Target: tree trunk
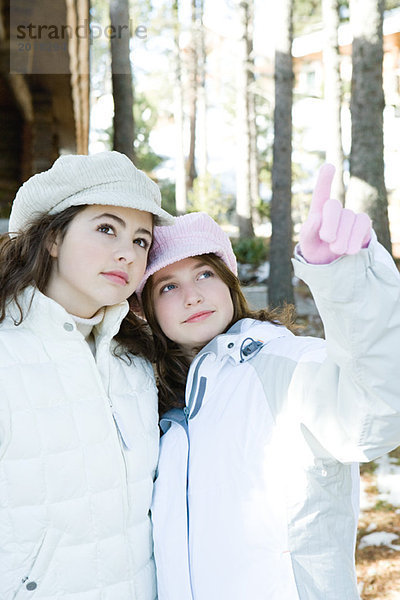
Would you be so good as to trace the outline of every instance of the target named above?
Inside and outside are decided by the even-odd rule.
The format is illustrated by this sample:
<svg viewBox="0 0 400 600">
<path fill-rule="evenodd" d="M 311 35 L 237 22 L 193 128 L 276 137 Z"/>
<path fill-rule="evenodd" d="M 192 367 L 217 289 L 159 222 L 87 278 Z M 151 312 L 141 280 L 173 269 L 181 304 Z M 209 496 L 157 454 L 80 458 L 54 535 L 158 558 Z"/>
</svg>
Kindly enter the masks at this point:
<svg viewBox="0 0 400 600">
<path fill-rule="evenodd" d="M 350 0 L 350 17 L 353 34 L 353 69 L 351 102 L 352 140 L 350 160 L 350 181 L 347 196 L 347 205 L 354 210 L 367 212 L 371 218 L 379 241 L 391 252 L 391 246 L 388 217 L 387 196 L 384 179 L 383 115 L 384 101 L 382 82 L 383 50 L 383 22 L 384 0 Z"/>
<path fill-rule="evenodd" d="M 274 132 L 272 178 L 271 220 L 272 230 L 270 253 L 269 301 L 272 307 L 294 302 L 291 261 L 292 247 L 291 188 L 292 121 L 293 71 L 291 50 L 292 42 L 292 22 L 293 0 L 283 0 L 275 4 L 276 18 L 275 31 L 276 35 L 275 58 L 275 89 Z"/>
<path fill-rule="evenodd" d="M 196 147 L 197 96 L 198 59 L 198 24 L 196 0 L 191 0 L 191 46 L 189 49 L 189 126 L 190 134 L 189 151 L 187 163 L 187 184 L 188 190 L 192 190 L 194 180 L 197 176 L 195 163 Z"/>
<path fill-rule="evenodd" d="M 337 199 L 344 205 L 345 193 L 343 178 L 343 158 L 341 115 L 342 93 L 340 71 L 340 58 L 338 40 L 339 16 L 339 0 L 322 0 L 322 10 L 324 26 L 324 36 L 325 42 L 323 54 L 323 58 L 325 75 L 324 96 L 326 112 L 326 160 L 335 166 L 336 172 L 332 187 L 332 197 Z"/>
<path fill-rule="evenodd" d="M 197 138 L 198 158 L 197 163 L 198 167 L 199 193 L 200 206 L 204 205 L 206 200 L 206 180 L 208 172 L 207 137 L 207 107 L 206 84 L 206 58 L 205 35 L 205 30 L 203 22 L 204 10 L 204 0 L 198 0 L 199 35 L 198 36 L 198 87 L 197 104 L 198 108 L 197 113 Z"/>
<path fill-rule="evenodd" d="M 134 152 L 133 85 L 129 45 L 130 38 L 129 27 L 129 4 L 128 0 L 111 0 L 110 5 L 110 16 L 111 26 L 115 28 L 115 32 L 120 30 L 121 34 L 111 38 L 111 60 L 112 82 L 114 105 L 114 132 L 113 149 L 125 154 L 134 162 L 135 157 Z"/>
<path fill-rule="evenodd" d="M 176 147 L 176 164 L 175 171 L 176 175 L 175 186 L 176 210 L 178 215 L 186 213 L 187 201 L 186 172 L 185 165 L 184 142 L 183 132 L 184 126 L 183 92 L 182 73 L 182 65 L 180 47 L 180 36 L 179 5 L 178 0 L 174 0 L 172 9 L 173 13 L 175 52 L 175 74 L 174 97 L 174 111 Z"/>
<path fill-rule="evenodd" d="M 248 1 L 244 0 L 238 2 L 238 12 L 241 30 L 239 44 L 239 50 L 240 54 L 238 68 L 237 107 L 238 157 L 236 184 L 236 210 L 239 228 L 239 236 L 244 237 L 254 237 L 252 218 L 252 210 L 251 199 L 252 195 L 251 184 L 251 141 L 250 118 L 250 106 L 249 91 L 251 83 L 251 72 L 253 41 L 253 0 Z"/>
<path fill-rule="evenodd" d="M 250 69 L 250 83 L 248 91 L 249 121 L 250 149 L 249 166 L 250 178 L 250 200 L 252 209 L 258 205 L 259 201 L 259 190 L 260 184 L 257 140 L 258 136 L 257 119 L 256 95 L 255 91 L 256 87 L 255 70 L 253 48 L 250 55 L 249 67 Z"/>
</svg>

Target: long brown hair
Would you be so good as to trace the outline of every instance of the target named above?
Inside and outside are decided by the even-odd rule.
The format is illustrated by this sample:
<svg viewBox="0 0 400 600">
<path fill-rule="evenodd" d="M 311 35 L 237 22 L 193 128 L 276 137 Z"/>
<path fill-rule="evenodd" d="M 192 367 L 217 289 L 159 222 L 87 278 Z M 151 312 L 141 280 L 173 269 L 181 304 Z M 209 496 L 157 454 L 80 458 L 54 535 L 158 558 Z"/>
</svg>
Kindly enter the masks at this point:
<svg viewBox="0 0 400 600">
<path fill-rule="evenodd" d="M 186 380 L 191 361 L 178 344 L 166 337 L 159 325 L 155 315 L 153 299 L 153 277 L 149 277 L 142 293 L 142 303 L 145 316 L 151 328 L 153 335 L 155 355 L 154 359 L 157 375 L 159 395 L 159 414 L 161 415 L 171 408 L 182 408 L 185 404 L 185 392 Z M 251 318 L 261 321 L 268 321 L 275 324 L 282 324 L 292 329 L 294 310 L 293 306 L 286 306 L 282 309 L 251 311 L 241 289 L 239 280 L 232 272 L 221 258 L 212 253 L 201 255 L 202 261 L 213 268 L 218 277 L 229 287 L 234 310 L 233 317 L 226 330 L 239 320 L 245 318 Z"/>
<path fill-rule="evenodd" d="M 48 250 L 56 239 L 63 240 L 70 224 L 76 215 L 88 206 L 72 206 L 55 215 L 39 215 L 25 231 L 11 237 L 7 234 L 0 235 L 0 323 L 4 320 L 7 314 L 7 306 L 10 301 L 14 301 L 20 313 L 19 321 L 15 324 L 20 324 L 25 316 L 19 301 L 20 295 L 27 287 L 33 285 L 44 293 L 48 283 L 52 267 L 52 258 Z M 120 356 L 139 355 L 151 359 L 151 338 L 148 326 L 130 310 L 122 322 L 119 332 L 115 337 L 119 344 L 116 353 Z"/>
</svg>

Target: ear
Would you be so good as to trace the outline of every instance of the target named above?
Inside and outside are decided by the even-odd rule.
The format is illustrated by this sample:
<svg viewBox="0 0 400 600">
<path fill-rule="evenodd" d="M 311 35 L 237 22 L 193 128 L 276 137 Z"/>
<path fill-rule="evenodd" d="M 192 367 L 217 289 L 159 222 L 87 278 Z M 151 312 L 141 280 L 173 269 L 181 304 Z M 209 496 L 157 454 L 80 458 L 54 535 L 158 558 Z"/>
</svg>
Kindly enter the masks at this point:
<svg viewBox="0 0 400 600">
<path fill-rule="evenodd" d="M 52 258 L 58 258 L 60 244 L 59 235 L 57 235 L 55 239 L 53 241 L 49 241 L 47 244 L 47 249 L 49 253 Z"/>
</svg>

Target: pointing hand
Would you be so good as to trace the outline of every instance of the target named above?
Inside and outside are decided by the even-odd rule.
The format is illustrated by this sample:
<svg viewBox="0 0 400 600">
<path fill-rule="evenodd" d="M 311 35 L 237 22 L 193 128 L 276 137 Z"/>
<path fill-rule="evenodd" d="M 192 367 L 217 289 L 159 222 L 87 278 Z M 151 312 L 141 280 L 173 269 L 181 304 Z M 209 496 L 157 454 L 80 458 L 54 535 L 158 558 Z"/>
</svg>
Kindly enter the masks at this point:
<svg viewBox="0 0 400 600">
<path fill-rule="evenodd" d="M 355 254 L 362 248 L 367 247 L 371 238 L 372 225 L 369 216 L 364 213 L 356 214 L 351 210 L 344 208 L 338 200 L 330 199 L 331 186 L 335 170 L 333 165 L 326 163 L 321 167 L 312 199 L 308 217 L 300 230 L 299 241 L 301 253 L 307 262 L 314 264 L 328 264 L 341 256 Z"/>
</svg>

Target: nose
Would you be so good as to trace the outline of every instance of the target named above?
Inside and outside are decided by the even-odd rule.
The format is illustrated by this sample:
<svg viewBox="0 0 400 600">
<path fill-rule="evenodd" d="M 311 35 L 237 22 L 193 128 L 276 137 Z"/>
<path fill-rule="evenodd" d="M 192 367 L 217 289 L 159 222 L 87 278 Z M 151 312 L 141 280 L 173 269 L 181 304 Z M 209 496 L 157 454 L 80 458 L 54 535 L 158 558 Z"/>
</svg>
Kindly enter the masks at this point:
<svg viewBox="0 0 400 600">
<path fill-rule="evenodd" d="M 203 302 L 204 298 L 203 297 L 199 291 L 196 286 L 190 285 L 192 286 L 188 286 L 185 290 L 185 295 L 184 299 L 185 303 L 185 306 L 192 306 Z"/>
<path fill-rule="evenodd" d="M 127 263 L 132 263 L 136 255 L 136 248 L 130 239 L 124 243 L 122 240 L 115 252 L 115 257 L 118 262 Z"/>
</svg>

